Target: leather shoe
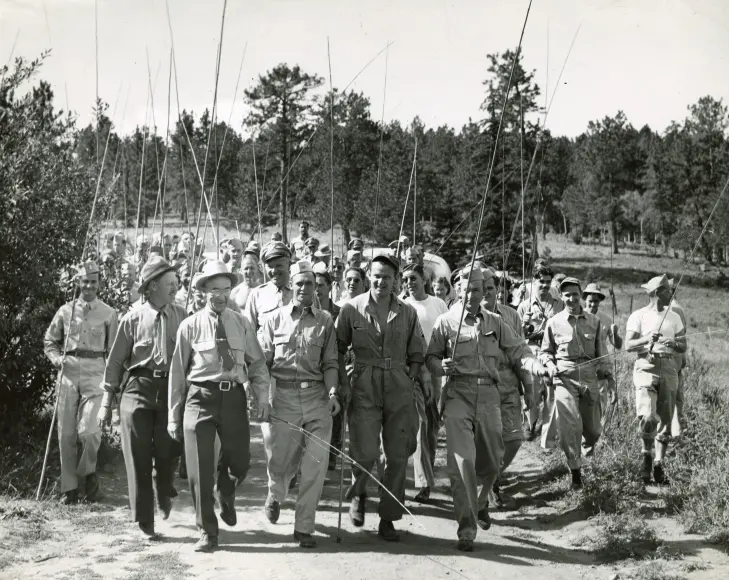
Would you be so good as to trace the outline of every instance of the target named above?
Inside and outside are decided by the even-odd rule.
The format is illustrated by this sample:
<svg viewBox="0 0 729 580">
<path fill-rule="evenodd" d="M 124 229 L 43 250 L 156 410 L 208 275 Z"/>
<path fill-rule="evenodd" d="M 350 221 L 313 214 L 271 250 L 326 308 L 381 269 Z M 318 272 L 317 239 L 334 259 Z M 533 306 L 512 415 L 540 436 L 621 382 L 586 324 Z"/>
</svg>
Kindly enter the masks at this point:
<svg viewBox="0 0 729 580">
<path fill-rule="evenodd" d="M 294 530 L 293 536 L 295 541 L 299 542 L 299 546 L 302 548 L 315 548 L 317 544 L 316 540 L 311 534 L 300 532 Z"/>
<path fill-rule="evenodd" d="M 161 539 L 160 534 L 156 533 L 154 529 L 154 523 L 139 522 L 138 525 L 140 531 L 143 538 L 150 541 L 157 541 Z"/>
<path fill-rule="evenodd" d="M 200 538 L 193 548 L 195 552 L 211 552 L 215 550 L 218 546 L 218 536 L 213 536 L 203 531 L 201 534 Z"/>
<path fill-rule="evenodd" d="M 658 485 L 669 485 L 669 480 L 666 475 L 660 462 L 655 462 L 653 466 L 653 478 L 654 482 Z"/>
<path fill-rule="evenodd" d="M 417 495 L 412 499 L 416 502 L 421 503 L 428 503 L 430 496 L 430 486 L 425 487 L 421 488 Z"/>
<path fill-rule="evenodd" d="M 482 509 L 478 511 L 477 516 L 477 523 L 479 527 L 483 530 L 488 530 L 491 526 L 491 521 L 490 516 L 488 510 L 488 505 Z"/>
<path fill-rule="evenodd" d="M 172 503 L 171 498 L 165 495 L 157 494 L 157 504 L 158 510 L 163 520 L 168 520 L 172 507 Z"/>
<path fill-rule="evenodd" d="M 100 488 L 98 480 L 96 473 L 90 473 L 85 478 L 85 493 L 86 501 L 91 502 L 95 502 L 101 499 Z"/>
<path fill-rule="evenodd" d="M 270 494 L 266 500 L 264 507 L 264 511 L 267 518 L 270 522 L 274 524 L 278 521 L 280 513 L 280 506 L 278 501 L 274 500 Z"/>
<path fill-rule="evenodd" d="M 474 548 L 474 544 L 473 540 L 466 539 L 461 537 L 457 542 L 456 549 L 463 552 L 472 552 Z"/>
<path fill-rule="evenodd" d="M 573 490 L 577 490 L 582 489 L 583 485 L 581 477 L 581 469 L 571 469 L 572 478 L 572 482 L 571 486 Z"/>
<path fill-rule="evenodd" d="M 494 498 L 494 504 L 496 508 L 504 508 L 505 504 L 504 500 L 501 494 L 500 487 L 498 482 L 493 485 L 492 490 Z"/>
<path fill-rule="evenodd" d="M 385 541 L 392 542 L 397 542 L 401 539 L 398 533 L 395 529 L 392 521 L 381 519 L 378 528 L 378 535 L 382 537 Z"/>
<path fill-rule="evenodd" d="M 231 527 L 235 526 L 237 522 L 237 515 L 234 506 L 234 496 L 223 496 L 216 487 L 217 498 L 220 508 L 220 517 L 225 524 Z"/>
<path fill-rule="evenodd" d="M 78 503 L 78 491 L 76 489 L 65 492 L 61 498 L 60 497 L 59 503 L 63 505 L 74 505 Z"/>
<path fill-rule="evenodd" d="M 352 524 L 356 527 L 361 527 L 365 524 L 366 496 L 362 495 L 352 498 L 350 505 L 349 514 Z"/>
</svg>

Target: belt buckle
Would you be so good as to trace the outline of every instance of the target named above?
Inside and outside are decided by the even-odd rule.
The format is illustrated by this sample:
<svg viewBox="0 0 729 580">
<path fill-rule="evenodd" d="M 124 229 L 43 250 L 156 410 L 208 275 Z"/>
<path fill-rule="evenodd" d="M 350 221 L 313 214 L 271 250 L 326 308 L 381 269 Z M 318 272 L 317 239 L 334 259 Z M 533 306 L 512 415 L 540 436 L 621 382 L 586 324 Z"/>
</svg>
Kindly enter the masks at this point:
<svg viewBox="0 0 729 580">
<path fill-rule="evenodd" d="M 302 389 L 306 389 L 313 385 L 312 384 L 312 383 L 305 381 L 304 381 L 300 383 L 300 388 Z"/>
<path fill-rule="evenodd" d="M 483 377 L 478 377 L 477 380 L 477 385 L 482 386 L 484 386 L 490 384 L 489 380 Z"/>
<path fill-rule="evenodd" d="M 219 390 L 223 392 L 227 392 L 231 390 L 232 382 L 230 381 L 221 381 L 219 384 Z"/>
<path fill-rule="evenodd" d="M 391 365 L 391 361 L 392 361 L 391 357 L 389 357 L 384 359 L 385 365 L 385 369 L 389 370 L 392 368 Z"/>
<path fill-rule="evenodd" d="M 153 378 L 164 378 L 164 371 L 157 370 L 153 370 Z"/>
</svg>

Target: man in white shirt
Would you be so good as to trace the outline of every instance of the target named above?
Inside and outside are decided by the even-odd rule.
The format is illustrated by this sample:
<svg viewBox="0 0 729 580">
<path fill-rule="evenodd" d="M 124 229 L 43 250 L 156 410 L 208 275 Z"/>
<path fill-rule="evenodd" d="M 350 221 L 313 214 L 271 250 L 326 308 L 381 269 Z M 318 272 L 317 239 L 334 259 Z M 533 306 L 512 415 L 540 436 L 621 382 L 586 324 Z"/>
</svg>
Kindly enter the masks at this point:
<svg viewBox="0 0 729 580">
<path fill-rule="evenodd" d="M 671 435 L 671 426 L 678 386 L 678 374 L 676 354 L 686 352 L 685 327 L 679 315 L 670 308 L 671 290 L 666 274 L 654 278 L 642 286 L 650 297 L 650 304 L 632 313 L 627 321 L 626 332 L 626 350 L 638 353 L 634 368 L 633 378 L 636 389 L 636 409 L 641 432 L 643 459 L 642 479 L 646 485 L 651 482 L 651 473 L 655 483 L 661 486 L 668 483 L 662 465 Z"/>
<path fill-rule="evenodd" d="M 419 491 L 414 500 L 424 504 L 429 500 L 431 488 L 434 484 L 434 464 L 437 445 L 438 423 L 438 401 L 440 397 L 442 378 L 433 376 L 423 364 L 420 370 L 420 380 L 424 386 L 427 380 L 431 385 L 431 398 L 427 401 L 420 390 L 416 392 L 416 405 L 419 421 L 417 444 L 414 459 L 415 484 Z M 444 301 L 425 293 L 425 272 L 421 265 L 412 263 L 405 266 L 403 273 L 403 282 L 410 295 L 404 300 L 415 309 L 424 335 L 426 348 L 429 342 L 437 317 L 449 311 Z"/>
</svg>

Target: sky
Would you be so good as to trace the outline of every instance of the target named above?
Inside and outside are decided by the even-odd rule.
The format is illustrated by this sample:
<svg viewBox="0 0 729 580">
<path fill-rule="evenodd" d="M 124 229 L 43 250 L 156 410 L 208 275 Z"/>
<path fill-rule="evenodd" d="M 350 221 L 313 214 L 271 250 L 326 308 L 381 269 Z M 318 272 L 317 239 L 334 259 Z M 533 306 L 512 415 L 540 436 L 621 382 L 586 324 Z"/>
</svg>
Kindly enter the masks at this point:
<svg viewBox="0 0 729 580">
<path fill-rule="evenodd" d="M 529 2 L 523 0 L 227 0 L 218 97 L 219 117 L 239 127 L 246 111 L 241 94 L 266 72 L 282 61 L 329 79 L 327 39 L 330 47 L 333 86 L 343 89 L 362 71 L 350 89 L 364 93 L 371 101 L 373 118 L 408 123 L 417 115 L 429 127 L 448 125 L 458 130 L 470 119 L 480 119 L 488 63 L 487 54 L 516 48 Z M 706 94 L 729 103 L 729 3 L 725 0 L 533 0 L 522 45 L 525 68 L 535 71 L 536 82 L 552 103 L 546 125 L 554 135 L 576 136 L 586 129 L 588 122 L 624 111 L 634 126 L 662 131 L 674 120 L 683 121 L 690 105 Z M 76 111 L 81 125 L 92 120 L 98 66 L 98 95 L 110 104 L 110 116 L 121 133 L 129 133 L 153 114 L 159 132 L 166 130 L 170 48 L 171 42 L 164 0 L 0 0 L 0 64 L 15 56 L 34 58 L 47 49 L 53 49 L 40 74 L 52 84 L 59 106 Z M 213 103 L 216 58 L 224 0 L 169 0 L 181 107 L 199 114 Z M 172 123 L 177 115 L 172 77 Z M 242 61 L 242 73 L 237 99 L 233 98 Z M 96 16 L 98 20 L 98 62 L 95 38 Z M 150 75 L 154 89 L 149 100 Z"/>
</svg>

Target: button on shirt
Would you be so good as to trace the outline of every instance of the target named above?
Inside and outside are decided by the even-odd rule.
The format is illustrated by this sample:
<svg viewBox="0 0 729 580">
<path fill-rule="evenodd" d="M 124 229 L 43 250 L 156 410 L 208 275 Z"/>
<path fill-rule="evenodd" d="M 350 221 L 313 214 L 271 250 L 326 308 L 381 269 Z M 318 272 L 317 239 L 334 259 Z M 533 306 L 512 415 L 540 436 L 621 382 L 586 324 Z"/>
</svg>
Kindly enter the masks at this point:
<svg viewBox="0 0 729 580">
<path fill-rule="evenodd" d="M 308 307 L 302 308 L 292 303 L 280 309 L 265 321 L 260 334 L 261 345 L 272 377 L 278 381 L 295 382 L 324 382 L 329 389 L 338 385 L 338 359 L 334 324 L 330 315 L 319 309 Z"/>
<path fill-rule="evenodd" d="M 551 318 L 547 323 L 541 349 L 542 362 L 546 365 L 549 361 L 559 367 L 561 362 L 565 362 L 567 367 L 601 357 L 607 353 L 600 320 L 595 316 L 583 309 L 576 315 L 571 314 L 565 309 Z M 600 376 L 606 376 L 612 374 L 608 358 L 603 358 L 596 362 L 596 367 Z"/>
<path fill-rule="evenodd" d="M 279 288 L 271 281 L 251 290 L 245 309 L 244 313 L 246 317 L 251 323 L 255 331 L 259 331 L 268 316 L 269 318 L 277 309 L 290 303 L 292 299 L 292 290 L 286 286 Z"/>
<path fill-rule="evenodd" d="M 475 315 L 467 312 L 463 319 L 460 336 L 458 330 L 463 307 L 461 302 L 457 302 L 447 313 L 438 317 L 434 327 L 426 358 L 426 364 L 431 373 L 437 376 L 445 375 L 440 362 L 445 358 L 453 358 L 453 351 L 457 340 L 455 351 L 455 374 L 475 378 L 491 378 L 495 383 L 499 381 L 498 362 L 501 350 L 505 354 L 510 364 L 531 372 L 535 362 L 533 355 L 526 344 L 504 321 L 501 317 L 482 309 Z"/>
<path fill-rule="evenodd" d="M 156 328 L 160 326 L 158 322 L 158 315 L 160 311 L 150 302 L 146 301 L 123 316 L 119 324 L 119 328 L 110 353 L 107 362 L 103 385 L 104 389 L 113 394 L 119 391 L 122 378 L 124 371 L 139 368 L 154 370 L 169 371 L 170 359 L 165 366 L 157 364 L 154 359 L 155 336 Z M 175 304 L 169 304 L 163 308 L 166 318 L 166 329 L 167 353 L 172 353 L 175 347 L 176 334 L 181 322 L 186 318 L 185 309 Z"/>
<path fill-rule="evenodd" d="M 180 323 L 170 371 L 169 388 L 169 421 L 181 423 L 187 392 L 187 382 L 214 382 L 229 381 L 243 384 L 249 381 L 260 403 L 267 403 L 269 398 L 269 375 L 263 354 L 251 324 L 243 315 L 227 308 L 219 315 L 207 306 Z M 234 368 L 228 371 L 224 370 L 216 339 L 217 324 L 223 324 L 228 344 L 232 352 L 235 363 Z"/>
<path fill-rule="evenodd" d="M 68 335 L 67 351 L 82 350 L 97 352 L 109 351 L 117 331 L 117 315 L 114 309 L 97 299 L 87 302 L 80 298 L 76 301 L 72 317 L 71 312 L 72 302 L 63 305 L 56 313 L 45 334 L 44 341 L 44 352 L 54 366 L 59 367 L 62 359 L 66 335 Z"/>
</svg>

